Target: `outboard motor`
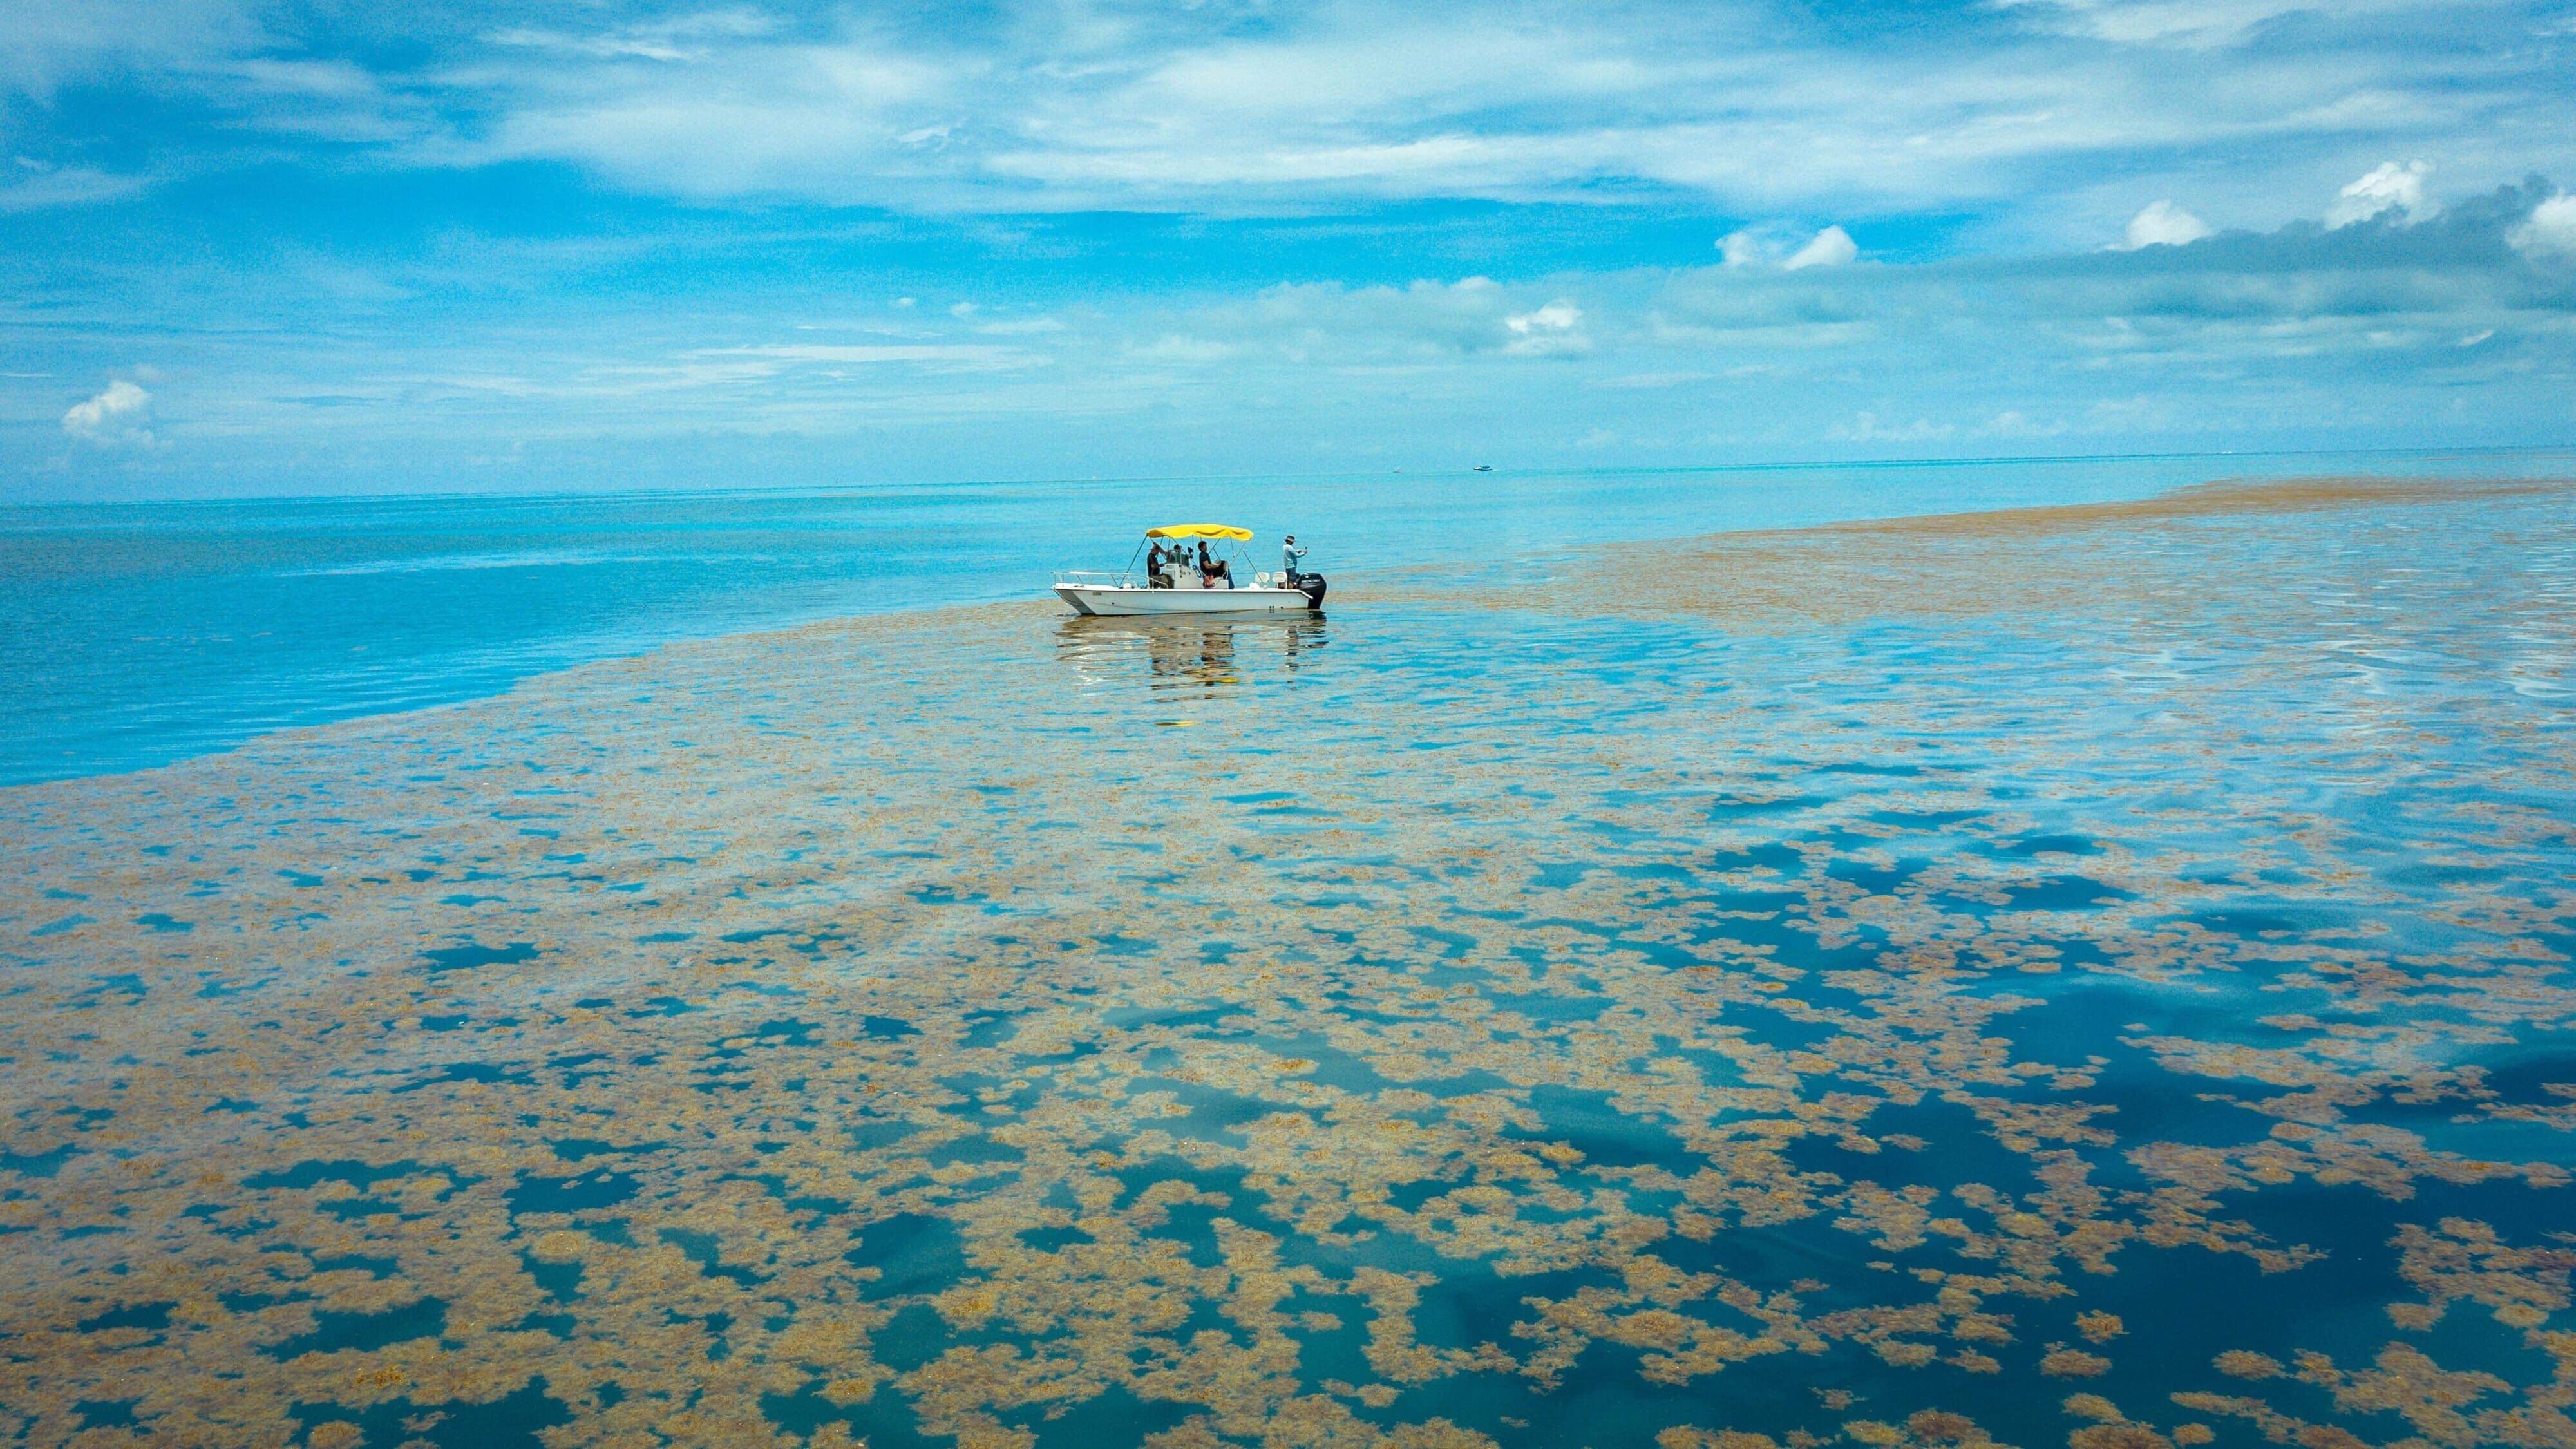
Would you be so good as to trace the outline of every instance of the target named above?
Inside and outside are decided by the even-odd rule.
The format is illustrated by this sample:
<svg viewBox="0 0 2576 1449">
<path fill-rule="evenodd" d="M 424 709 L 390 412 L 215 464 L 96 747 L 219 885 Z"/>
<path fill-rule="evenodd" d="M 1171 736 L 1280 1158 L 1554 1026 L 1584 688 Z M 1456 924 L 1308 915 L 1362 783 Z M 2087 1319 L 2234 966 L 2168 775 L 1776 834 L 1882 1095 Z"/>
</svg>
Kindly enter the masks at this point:
<svg viewBox="0 0 2576 1449">
<path fill-rule="evenodd" d="M 1292 586 L 1308 597 L 1310 611 L 1320 612 L 1323 607 L 1327 589 L 1327 581 L 1324 576 L 1317 574 L 1300 573 Z"/>
</svg>

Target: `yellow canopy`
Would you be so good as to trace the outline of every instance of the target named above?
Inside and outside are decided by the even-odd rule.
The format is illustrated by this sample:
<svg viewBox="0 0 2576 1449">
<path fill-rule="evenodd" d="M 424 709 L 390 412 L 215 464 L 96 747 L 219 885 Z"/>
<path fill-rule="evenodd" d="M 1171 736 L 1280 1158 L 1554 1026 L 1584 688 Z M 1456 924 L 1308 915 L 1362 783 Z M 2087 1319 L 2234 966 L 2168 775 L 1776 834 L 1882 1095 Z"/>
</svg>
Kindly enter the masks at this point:
<svg viewBox="0 0 2576 1449">
<path fill-rule="evenodd" d="M 1178 538 L 1223 539 L 1238 541 L 1250 541 L 1255 537 L 1251 531 L 1233 526 L 1208 523 L 1192 523 L 1157 527 L 1147 530 L 1146 537 L 1159 539 Z"/>
</svg>

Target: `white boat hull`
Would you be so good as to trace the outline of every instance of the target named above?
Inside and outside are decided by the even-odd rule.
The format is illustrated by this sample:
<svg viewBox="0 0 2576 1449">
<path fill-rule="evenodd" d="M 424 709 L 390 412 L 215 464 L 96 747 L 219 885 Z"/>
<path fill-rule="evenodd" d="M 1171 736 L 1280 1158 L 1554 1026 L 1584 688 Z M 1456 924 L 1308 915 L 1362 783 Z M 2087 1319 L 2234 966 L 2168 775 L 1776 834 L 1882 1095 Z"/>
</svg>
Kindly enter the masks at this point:
<svg viewBox="0 0 2576 1449">
<path fill-rule="evenodd" d="M 1311 606 L 1307 595 L 1299 590 L 1261 587 L 1226 589 L 1175 588 L 1169 589 L 1059 583 L 1052 586 L 1055 593 L 1079 613 L 1088 616 L 1116 617 L 1253 613 L 1306 612 Z"/>
</svg>

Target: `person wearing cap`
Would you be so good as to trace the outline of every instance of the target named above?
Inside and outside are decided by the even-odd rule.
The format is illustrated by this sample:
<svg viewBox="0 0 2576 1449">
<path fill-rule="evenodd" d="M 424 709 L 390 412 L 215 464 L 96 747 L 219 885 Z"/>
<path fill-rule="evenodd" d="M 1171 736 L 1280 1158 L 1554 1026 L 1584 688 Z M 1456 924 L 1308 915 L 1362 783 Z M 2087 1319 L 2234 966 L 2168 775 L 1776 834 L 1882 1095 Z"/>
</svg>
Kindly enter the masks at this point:
<svg viewBox="0 0 2576 1449">
<path fill-rule="evenodd" d="M 1294 534 L 1285 536 L 1283 547 L 1283 572 L 1286 583 L 1292 588 L 1300 577 L 1299 562 L 1307 555 L 1308 550 L 1297 545 Z"/>
</svg>

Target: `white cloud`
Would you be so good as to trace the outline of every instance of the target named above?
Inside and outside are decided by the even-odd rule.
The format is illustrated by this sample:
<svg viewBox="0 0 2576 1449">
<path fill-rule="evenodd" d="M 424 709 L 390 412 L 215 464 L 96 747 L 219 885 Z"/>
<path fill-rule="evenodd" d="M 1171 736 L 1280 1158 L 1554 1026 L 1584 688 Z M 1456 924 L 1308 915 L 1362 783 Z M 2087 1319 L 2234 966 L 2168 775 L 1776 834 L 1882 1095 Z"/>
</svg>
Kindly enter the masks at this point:
<svg viewBox="0 0 2576 1449">
<path fill-rule="evenodd" d="M 1957 432 L 1956 426 L 1948 423 L 1936 423 L 1921 417 L 1908 424 L 1899 425 L 1883 424 L 1874 412 L 1860 412 L 1850 423 L 1833 426 L 1826 435 L 1838 440 L 1856 442 L 1926 443 L 1945 439 Z"/>
<path fill-rule="evenodd" d="M 1837 266 L 1851 263 L 1858 256 L 1858 248 L 1852 238 L 1839 225 L 1829 225 L 1814 236 L 1808 243 L 1782 263 L 1783 269 L 1792 271 L 1817 266 Z"/>
<path fill-rule="evenodd" d="M 762 366 L 915 364 L 942 370 L 1007 371 L 1045 365 L 1050 359 L 1044 355 L 1013 347 L 977 344 L 897 344 L 889 345 L 783 345 L 701 350 L 699 356 L 756 360 Z"/>
<path fill-rule="evenodd" d="M 1584 313 L 1569 300 L 1557 299 L 1526 313 L 1505 316 L 1502 323 L 1516 338 L 1503 349 L 1508 353 L 1529 356 L 1568 355 L 1590 351 L 1590 340 L 1579 331 Z"/>
<path fill-rule="evenodd" d="M 2213 229 L 2200 218 L 2169 200 L 2158 200 L 2143 208 L 2127 225 L 2121 250 L 2137 250 L 2152 246 L 2182 246 L 2214 235 Z"/>
<path fill-rule="evenodd" d="M 97 395 L 68 409 L 61 419 L 61 425 L 69 434 L 104 446 L 126 444 L 148 446 L 157 441 L 151 429 L 152 394 L 133 382 L 119 378 Z"/>
<path fill-rule="evenodd" d="M 86 205 L 134 194 L 149 184 L 147 178 L 103 172 L 89 167 L 55 167 L 21 156 L 7 172 L 0 174 L 0 212 L 37 210 L 52 207 Z"/>
<path fill-rule="evenodd" d="M 1526 334 L 1570 331 L 1580 323 L 1582 316 L 1581 310 L 1569 301 L 1558 299 L 1525 314 L 1509 316 L 1505 320 L 1506 327 L 1518 334 Z"/>
<path fill-rule="evenodd" d="M 2424 197 L 2423 178 L 2433 169 L 2428 162 L 2417 160 L 2402 166 L 2391 160 L 2342 188 L 2337 199 L 2325 216 L 2329 227 L 2339 228 L 2364 221 L 2391 210 L 2400 210 L 2409 224 L 2431 215 L 2435 209 Z"/>
<path fill-rule="evenodd" d="M 2510 244 L 2525 255 L 2536 258 L 2547 256 L 2576 257 L 2576 195 L 2562 194 L 2540 203 L 2524 221 L 2507 233 Z"/>
<path fill-rule="evenodd" d="M 1767 260 L 1768 252 L 1763 236 L 1754 229 L 1747 228 L 1728 234 L 1717 243 L 1724 265 L 1735 267 L 1755 265 Z"/>
</svg>

